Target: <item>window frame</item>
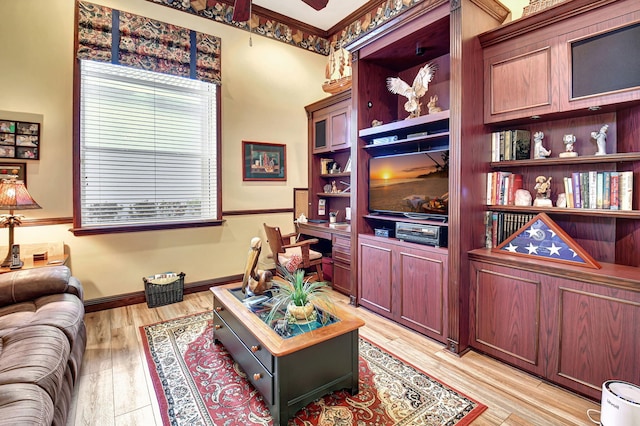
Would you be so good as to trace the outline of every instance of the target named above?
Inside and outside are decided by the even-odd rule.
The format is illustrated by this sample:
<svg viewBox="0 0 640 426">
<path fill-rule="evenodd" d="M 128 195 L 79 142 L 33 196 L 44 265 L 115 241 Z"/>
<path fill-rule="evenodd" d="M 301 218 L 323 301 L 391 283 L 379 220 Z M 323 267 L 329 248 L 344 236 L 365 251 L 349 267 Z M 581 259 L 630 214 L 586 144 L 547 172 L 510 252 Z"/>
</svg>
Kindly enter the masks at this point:
<svg viewBox="0 0 640 426">
<path fill-rule="evenodd" d="M 223 225 L 222 212 L 222 184 L 221 165 L 222 161 L 221 154 L 222 136 L 221 127 L 222 123 L 221 104 L 222 85 L 218 85 L 216 92 L 216 149 L 216 200 L 212 200 L 212 204 L 215 204 L 217 217 L 208 220 L 164 223 L 125 224 L 111 225 L 94 225 L 84 226 L 81 222 L 81 177 L 80 158 L 81 143 L 80 139 L 81 95 L 81 70 L 80 61 L 77 57 L 74 61 L 73 96 L 73 214 L 73 228 L 69 230 L 76 236 L 106 234 L 137 232 L 157 230 L 193 228 Z"/>
</svg>

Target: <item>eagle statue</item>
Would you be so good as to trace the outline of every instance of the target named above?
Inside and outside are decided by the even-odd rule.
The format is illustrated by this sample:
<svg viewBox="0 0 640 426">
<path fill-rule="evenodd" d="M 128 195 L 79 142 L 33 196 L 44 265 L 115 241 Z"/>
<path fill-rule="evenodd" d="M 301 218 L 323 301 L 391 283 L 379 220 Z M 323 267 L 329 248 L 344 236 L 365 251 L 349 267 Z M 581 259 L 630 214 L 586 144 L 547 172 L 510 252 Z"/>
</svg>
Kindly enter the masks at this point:
<svg viewBox="0 0 640 426">
<path fill-rule="evenodd" d="M 421 107 L 420 98 L 426 94 L 428 87 L 434 76 L 437 66 L 434 64 L 428 64 L 419 69 L 412 86 L 397 77 L 391 77 L 387 79 L 387 87 L 391 93 L 398 94 L 406 97 L 407 101 L 404 105 L 405 110 L 411 114 L 406 118 L 412 118 L 419 117 L 421 112 Z"/>
</svg>

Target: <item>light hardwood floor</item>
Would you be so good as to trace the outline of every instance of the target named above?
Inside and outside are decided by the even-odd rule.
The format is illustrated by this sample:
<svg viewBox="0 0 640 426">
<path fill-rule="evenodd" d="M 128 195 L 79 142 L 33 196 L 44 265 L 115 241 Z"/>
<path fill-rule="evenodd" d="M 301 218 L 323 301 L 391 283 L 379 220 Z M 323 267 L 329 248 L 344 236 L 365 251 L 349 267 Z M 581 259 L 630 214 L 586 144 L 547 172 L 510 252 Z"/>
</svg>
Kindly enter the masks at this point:
<svg viewBox="0 0 640 426">
<path fill-rule="evenodd" d="M 360 331 L 360 335 L 376 343 L 391 353 L 411 363 L 431 376 L 490 407 L 473 424 L 474 426 L 497 425 L 511 426 L 522 425 L 550 426 L 563 425 L 592 425 L 586 415 L 587 408 L 599 409 L 599 404 L 554 386 L 490 358 L 474 352 L 458 357 L 446 351 L 442 345 L 380 317 L 363 308 L 356 309 L 367 324 Z M 76 388 L 68 425 L 131 426 L 162 426 L 155 394 L 148 373 L 139 330 L 141 326 L 212 309 L 212 294 L 207 291 L 185 296 L 183 302 L 151 309 L 141 304 L 86 314 L 85 321 L 87 326 L 88 340 L 79 382 Z M 347 305 L 348 300 L 336 292 L 336 299 Z"/>
</svg>

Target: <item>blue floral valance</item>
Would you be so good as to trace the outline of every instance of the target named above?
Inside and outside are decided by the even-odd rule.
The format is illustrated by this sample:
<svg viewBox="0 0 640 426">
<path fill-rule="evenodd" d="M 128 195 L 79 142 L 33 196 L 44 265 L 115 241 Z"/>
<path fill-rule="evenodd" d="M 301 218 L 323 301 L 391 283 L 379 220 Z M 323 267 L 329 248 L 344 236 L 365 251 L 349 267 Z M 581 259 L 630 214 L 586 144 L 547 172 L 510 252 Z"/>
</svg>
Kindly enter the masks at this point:
<svg viewBox="0 0 640 426">
<path fill-rule="evenodd" d="M 221 50 L 221 42 L 220 38 L 126 12 L 115 10 L 107 7 L 85 2 L 78 2 L 78 34 L 77 58 L 108 62 L 168 74 L 191 78 L 215 84 L 221 84 L 220 54 Z"/>
</svg>

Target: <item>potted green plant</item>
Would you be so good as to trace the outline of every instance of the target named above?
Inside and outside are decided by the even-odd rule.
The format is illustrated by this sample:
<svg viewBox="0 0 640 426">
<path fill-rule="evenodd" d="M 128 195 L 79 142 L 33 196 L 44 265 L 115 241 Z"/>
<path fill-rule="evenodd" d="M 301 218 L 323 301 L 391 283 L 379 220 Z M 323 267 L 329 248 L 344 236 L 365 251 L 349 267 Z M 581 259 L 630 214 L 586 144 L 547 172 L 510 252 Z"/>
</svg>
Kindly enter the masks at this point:
<svg viewBox="0 0 640 426">
<path fill-rule="evenodd" d="M 274 280 L 274 294 L 271 300 L 271 309 L 267 317 L 267 323 L 271 323 L 278 312 L 283 311 L 288 322 L 295 323 L 312 321 L 317 318 L 317 311 L 314 302 L 320 302 L 327 307 L 331 307 L 330 291 L 330 287 L 327 282 L 311 281 L 309 277 L 305 277 L 305 273 L 303 269 L 297 269 L 292 272 L 283 267 L 278 267 L 279 274 L 284 281 Z"/>
</svg>

